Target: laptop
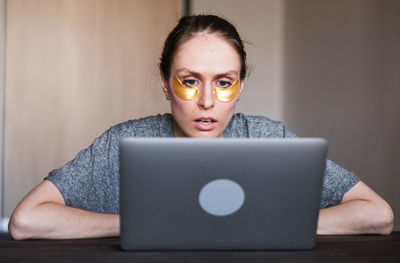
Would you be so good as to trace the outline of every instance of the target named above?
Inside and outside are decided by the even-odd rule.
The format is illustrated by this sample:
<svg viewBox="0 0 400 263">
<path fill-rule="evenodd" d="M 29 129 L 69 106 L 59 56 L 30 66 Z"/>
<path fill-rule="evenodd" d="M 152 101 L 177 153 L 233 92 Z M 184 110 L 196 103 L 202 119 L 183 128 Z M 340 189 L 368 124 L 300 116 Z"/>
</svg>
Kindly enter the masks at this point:
<svg viewBox="0 0 400 263">
<path fill-rule="evenodd" d="M 327 141 L 319 138 L 255 139 L 243 138 L 237 139 L 161 138 L 123 138 L 120 143 L 120 245 L 123 250 L 243 250 L 312 249 L 315 245 L 322 184 L 327 152 Z"/>
</svg>

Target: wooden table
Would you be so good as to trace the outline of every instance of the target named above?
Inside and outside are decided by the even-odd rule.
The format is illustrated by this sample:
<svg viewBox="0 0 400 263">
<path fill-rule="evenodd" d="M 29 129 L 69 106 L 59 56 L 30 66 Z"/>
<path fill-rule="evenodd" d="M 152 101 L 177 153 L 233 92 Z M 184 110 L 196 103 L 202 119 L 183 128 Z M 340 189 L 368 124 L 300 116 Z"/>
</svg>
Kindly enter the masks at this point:
<svg viewBox="0 0 400 263">
<path fill-rule="evenodd" d="M 199 262 L 322 262 L 339 262 L 343 263 L 350 262 L 400 262 L 400 232 L 395 232 L 388 236 L 367 235 L 351 236 L 319 236 L 315 250 L 305 251 L 172 251 L 130 252 L 121 251 L 119 245 L 119 238 L 68 240 L 37 240 L 15 241 L 4 235 L 0 240 L 0 262 L 71 262 L 75 263 L 84 262 L 94 262 L 98 263 L 105 262 Z"/>
</svg>

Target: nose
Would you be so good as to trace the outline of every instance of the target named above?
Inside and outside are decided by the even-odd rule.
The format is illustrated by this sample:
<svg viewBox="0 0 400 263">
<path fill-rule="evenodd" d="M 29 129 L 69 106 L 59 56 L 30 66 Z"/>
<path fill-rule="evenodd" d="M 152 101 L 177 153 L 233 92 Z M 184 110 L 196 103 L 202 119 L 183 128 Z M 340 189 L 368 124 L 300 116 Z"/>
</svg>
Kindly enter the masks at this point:
<svg viewBox="0 0 400 263">
<path fill-rule="evenodd" d="M 215 99 L 213 95 L 213 89 L 211 85 L 208 84 L 204 86 L 200 91 L 198 99 L 198 106 L 204 109 L 209 109 L 213 107 L 215 103 Z"/>
</svg>

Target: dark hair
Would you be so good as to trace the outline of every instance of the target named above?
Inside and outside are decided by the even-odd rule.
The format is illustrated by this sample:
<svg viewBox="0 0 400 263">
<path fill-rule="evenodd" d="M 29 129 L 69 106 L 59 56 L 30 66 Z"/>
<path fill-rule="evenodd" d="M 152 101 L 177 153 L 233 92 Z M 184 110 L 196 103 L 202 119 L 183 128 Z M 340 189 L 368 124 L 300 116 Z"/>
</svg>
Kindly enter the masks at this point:
<svg viewBox="0 0 400 263">
<path fill-rule="evenodd" d="M 235 27 L 230 23 L 224 19 L 214 15 L 193 15 L 189 16 L 184 16 L 180 19 L 178 24 L 170 33 L 165 41 L 159 67 L 165 79 L 169 80 L 170 74 L 170 68 L 175 54 L 180 45 L 196 34 L 204 32 L 212 34 L 217 34 L 223 37 L 230 42 L 240 56 L 241 63 L 240 78 L 242 81 L 246 76 L 247 67 L 246 62 L 246 54 L 243 43 Z"/>
</svg>

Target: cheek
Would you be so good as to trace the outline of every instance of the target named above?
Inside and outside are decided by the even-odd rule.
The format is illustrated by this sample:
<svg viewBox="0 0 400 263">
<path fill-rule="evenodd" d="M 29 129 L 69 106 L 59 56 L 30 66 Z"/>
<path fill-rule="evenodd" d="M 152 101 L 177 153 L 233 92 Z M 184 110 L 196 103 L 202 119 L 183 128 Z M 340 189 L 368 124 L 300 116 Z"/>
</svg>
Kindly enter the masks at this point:
<svg viewBox="0 0 400 263">
<path fill-rule="evenodd" d="M 173 101 L 172 99 L 171 102 L 171 109 L 174 116 L 179 118 L 182 119 L 189 117 L 190 113 L 193 111 L 194 103 L 191 101 L 184 101 L 178 98 L 174 95 Z"/>
<path fill-rule="evenodd" d="M 224 119 L 224 120 L 229 122 L 235 110 L 236 101 L 234 100 L 231 101 L 226 103 L 221 103 L 220 101 L 219 105 L 218 110 L 220 117 Z"/>
</svg>

